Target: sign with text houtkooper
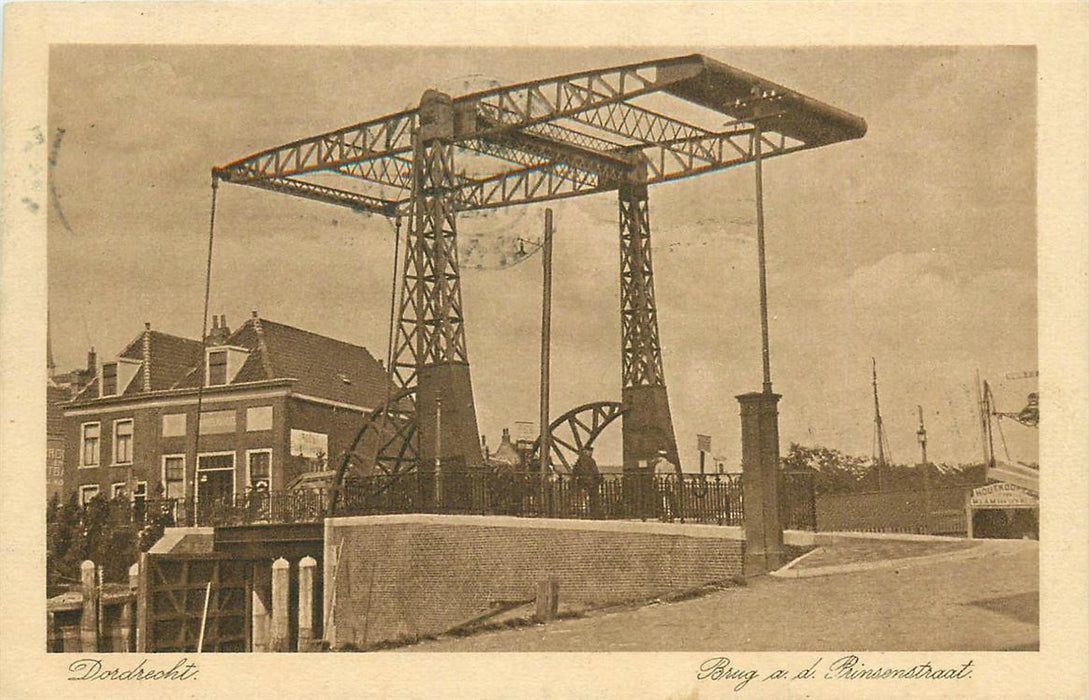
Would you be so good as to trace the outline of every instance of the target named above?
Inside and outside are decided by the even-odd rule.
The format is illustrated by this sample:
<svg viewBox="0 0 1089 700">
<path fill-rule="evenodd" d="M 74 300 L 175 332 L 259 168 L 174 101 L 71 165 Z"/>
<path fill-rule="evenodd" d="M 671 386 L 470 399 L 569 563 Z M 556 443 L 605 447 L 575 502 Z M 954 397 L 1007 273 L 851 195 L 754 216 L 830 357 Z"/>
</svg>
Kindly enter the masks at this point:
<svg viewBox="0 0 1089 700">
<path fill-rule="evenodd" d="M 1038 498 L 1029 492 L 1013 484 L 999 482 L 983 486 L 973 489 L 969 502 L 969 507 L 975 508 L 984 507 L 1039 507 Z"/>
</svg>

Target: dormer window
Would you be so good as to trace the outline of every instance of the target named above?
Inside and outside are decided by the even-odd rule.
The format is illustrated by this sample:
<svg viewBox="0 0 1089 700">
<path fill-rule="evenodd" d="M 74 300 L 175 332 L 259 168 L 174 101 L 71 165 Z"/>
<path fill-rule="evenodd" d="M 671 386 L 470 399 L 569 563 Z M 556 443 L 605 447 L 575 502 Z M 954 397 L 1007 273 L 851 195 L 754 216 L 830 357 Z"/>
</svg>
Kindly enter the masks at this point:
<svg viewBox="0 0 1089 700">
<path fill-rule="evenodd" d="M 117 362 L 103 363 L 101 373 L 100 397 L 105 397 L 121 395 L 125 392 L 141 366 L 142 361 L 121 357 Z"/>
<path fill-rule="evenodd" d="M 214 386 L 225 385 L 227 382 L 227 375 L 228 355 L 227 350 L 216 350 L 208 352 L 208 386 Z"/>
<path fill-rule="evenodd" d="M 117 378 L 118 367 L 117 363 L 106 363 L 102 365 L 101 381 L 101 396 L 116 396 L 118 385 Z"/>
<path fill-rule="evenodd" d="M 206 386 L 222 386 L 232 383 L 245 363 L 249 353 L 249 349 L 232 346 L 222 346 L 209 347 L 206 352 Z"/>
</svg>

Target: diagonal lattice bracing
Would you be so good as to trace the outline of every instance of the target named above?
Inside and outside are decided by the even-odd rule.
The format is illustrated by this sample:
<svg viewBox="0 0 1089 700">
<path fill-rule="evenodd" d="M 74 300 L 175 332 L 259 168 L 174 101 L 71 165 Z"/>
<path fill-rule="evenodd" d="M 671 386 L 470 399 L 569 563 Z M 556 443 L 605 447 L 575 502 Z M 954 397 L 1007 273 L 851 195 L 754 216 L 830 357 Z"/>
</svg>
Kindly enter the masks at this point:
<svg viewBox="0 0 1089 700">
<path fill-rule="evenodd" d="M 654 291 L 646 184 L 622 184 L 619 191 L 622 364 L 622 387 L 663 385 L 664 381 Z"/>
</svg>

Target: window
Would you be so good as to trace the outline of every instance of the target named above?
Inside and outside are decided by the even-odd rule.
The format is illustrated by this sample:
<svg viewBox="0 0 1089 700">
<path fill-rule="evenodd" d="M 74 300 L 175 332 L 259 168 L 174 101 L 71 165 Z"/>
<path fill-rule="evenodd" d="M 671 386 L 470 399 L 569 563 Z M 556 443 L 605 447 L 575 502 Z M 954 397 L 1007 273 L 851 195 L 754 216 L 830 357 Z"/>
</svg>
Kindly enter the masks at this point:
<svg viewBox="0 0 1089 700">
<path fill-rule="evenodd" d="M 117 372 L 118 370 L 117 363 L 103 363 L 101 377 L 102 381 L 101 386 L 101 396 L 113 396 L 117 394 Z"/>
<path fill-rule="evenodd" d="M 184 436 L 186 432 L 187 422 L 187 417 L 185 413 L 179 414 L 164 414 L 162 417 L 162 437 L 173 437 Z"/>
<path fill-rule="evenodd" d="M 84 485 L 80 486 L 79 495 L 79 501 L 81 506 L 86 506 L 92 499 L 98 495 L 99 491 L 99 485 Z"/>
<path fill-rule="evenodd" d="M 167 455 L 163 457 L 163 473 L 164 497 L 169 499 L 180 498 L 184 498 L 185 494 L 185 457 L 182 455 Z"/>
<path fill-rule="evenodd" d="M 246 412 L 246 431 L 267 431 L 272 429 L 272 406 L 256 407 L 248 408 Z"/>
<path fill-rule="evenodd" d="M 146 500 L 147 494 L 147 481 L 140 481 L 135 483 L 134 487 L 134 491 L 132 499 L 134 503 L 142 505 Z"/>
<path fill-rule="evenodd" d="M 297 429 L 290 429 L 290 454 L 296 470 L 305 472 L 320 471 L 326 468 L 328 449 L 328 438 L 326 434 Z"/>
<path fill-rule="evenodd" d="M 81 428 L 82 434 L 81 436 L 82 446 L 80 466 L 86 467 L 91 466 L 97 466 L 99 462 L 100 424 L 96 422 L 83 424 Z"/>
<path fill-rule="evenodd" d="M 114 420 L 113 451 L 113 464 L 131 464 L 133 460 L 133 419 Z"/>
<path fill-rule="evenodd" d="M 111 498 L 114 499 L 124 496 L 126 491 L 125 486 L 126 486 L 125 482 L 119 482 L 111 484 Z"/>
<path fill-rule="evenodd" d="M 202 412 L 200 416 L 200 421 L 199 430 L 202 435 L 230 433 L 234 432 L 236 428 L 236 414 L 234 410 L 224 410 L 220 411 Z"/>
<path fill-rule="evenodd" d="M 248 452 L 248 485 L 251 489 L 258 490 L 271 490 L 271 450 L 253 450 Z"/>
<path fill-rule="evenodd" d="M 234 468 L 234 453 L 221 454 L 200 455 L 198 462 L 198 470 L 225 470 Z"/>
<path fill-rule="evenodd" d="M 207 385 L 212 386 L 225 385 L 227 382 L 227 366 L 228 354 L 226 350 L 208 352 L 208 378 Z"/>
</svg>

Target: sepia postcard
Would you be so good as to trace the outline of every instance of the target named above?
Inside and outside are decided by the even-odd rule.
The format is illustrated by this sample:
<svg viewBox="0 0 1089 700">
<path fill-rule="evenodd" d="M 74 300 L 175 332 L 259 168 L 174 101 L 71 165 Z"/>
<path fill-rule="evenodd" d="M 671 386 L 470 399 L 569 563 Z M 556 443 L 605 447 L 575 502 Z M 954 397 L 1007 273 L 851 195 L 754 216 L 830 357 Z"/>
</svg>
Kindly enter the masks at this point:
<svg viewBox="0 0 1089 700">
<path fill-rule="evenodd" d="M 3 391 L 3 697 L 270 696 L 509 698 L 948 697 L 1080 698 L 1089 693 L 1087 579 L 1089 239 L 1086 6 L 1077 4 L 675 2 L 60 3 L 9 3 L 4 7 Z"/>
</svg>

